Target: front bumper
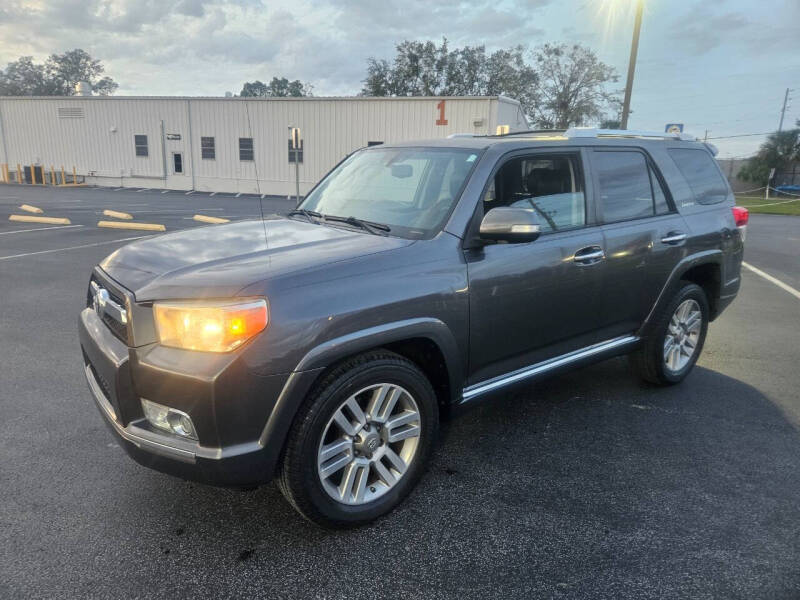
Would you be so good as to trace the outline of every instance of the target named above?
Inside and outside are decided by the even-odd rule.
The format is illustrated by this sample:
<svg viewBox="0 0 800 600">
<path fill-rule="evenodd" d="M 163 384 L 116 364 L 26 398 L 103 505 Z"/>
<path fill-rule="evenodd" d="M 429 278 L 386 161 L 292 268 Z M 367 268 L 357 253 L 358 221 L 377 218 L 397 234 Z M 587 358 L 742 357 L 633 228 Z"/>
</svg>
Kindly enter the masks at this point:
<svg viewBox="0 0 800 600">
<path fill-rule="evenodd" d="M 213 485 L 238 487 L 259 485 L 272 479 L 290 421 L 274 410 L 279 400 L 283 407 L 296 407 L 305 395 L 314 372 L 298 373 L 265 377 L 244 373 L 238 360 L 231 356 L 226 368 L 213 361 L 207 373 L 197 372 L 209 367 L 207 363 L 193 361 L 189 366 L 190 372 L 181 369 L 182 362 L 173 360 L 171 368 L 162 353 L 153 353 L 153 348 L 130 348 L 112 333 L 92 308 L 85 308 L 79 316 L 79 335 L 84 361 L 84 372 L 92 395 L 104 419 L 128 454 L 142 465 L 179 477 Z M 196 441 L 153 429 L 144 417 L 141 408 L 141 396 L 186 412 L 192 417 L 201 439 Z M 239 425 L 249 421 L 247 428 Z"/>
</svg>

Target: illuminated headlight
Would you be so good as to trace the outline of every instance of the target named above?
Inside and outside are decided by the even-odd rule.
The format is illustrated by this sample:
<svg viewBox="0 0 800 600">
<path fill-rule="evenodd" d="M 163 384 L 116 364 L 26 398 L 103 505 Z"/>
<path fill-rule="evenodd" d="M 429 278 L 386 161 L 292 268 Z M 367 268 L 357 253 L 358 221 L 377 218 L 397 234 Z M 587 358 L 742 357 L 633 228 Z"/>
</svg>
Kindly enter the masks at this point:
<svg viewBox="0 0 800 600">
<path fill-rule="evenodd" d="M 162 345 L 179 348 L 212 352 L 230 352 L 264 329 L 268 322 L 268 313 L 266 300 L 259 298 L 233 301 L 176 302 L 157 302 L 153 305 L 155 322 L 159 340 Z"/>
<path fill-rule="evenodd" d="M 167 407 L 143 398 L 141 401 L 144 414 L 146 419 L 153 427 L 191 439 L 197 439 L 197 435 L 191 418 L 185 413 L 179 410 Z"/>
</svg>

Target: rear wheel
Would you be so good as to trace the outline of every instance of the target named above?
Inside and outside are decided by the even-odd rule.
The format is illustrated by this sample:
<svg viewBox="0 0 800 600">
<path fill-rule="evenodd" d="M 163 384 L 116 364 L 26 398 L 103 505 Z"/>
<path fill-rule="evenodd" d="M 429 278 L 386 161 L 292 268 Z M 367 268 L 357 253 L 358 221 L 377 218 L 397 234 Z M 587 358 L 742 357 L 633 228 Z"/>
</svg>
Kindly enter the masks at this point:
<svg viewBox="0 0 800 600">
<path fill-rule="evenodd" d="M 653 335 L 645 341 L 644 345 L 630 356 L 634 368 L 642 378 L 653 383 L 664 385 L 676 384 L 683 380 L 692 369 L 702 350 L 707 331 L 709 316 L 708 300 L 703 289 L 694 283 L 682 282 L 682 285 L 671 301 L 661 312 L 656 322 Z"/>
<path fill-rule="evenodd" d="M 413 363 L 393 353 L 377 351 L 351 359 L 326 376 L 300 410 L 290 433 L 277 482 L 284 495 L 304 517 L 326 527 L 346 527 L 366 523 L 390 511 L 406 497 L 421 475 L 438 427 L 438 409 L 435 395 L 426 377 Z"/>
</svg>

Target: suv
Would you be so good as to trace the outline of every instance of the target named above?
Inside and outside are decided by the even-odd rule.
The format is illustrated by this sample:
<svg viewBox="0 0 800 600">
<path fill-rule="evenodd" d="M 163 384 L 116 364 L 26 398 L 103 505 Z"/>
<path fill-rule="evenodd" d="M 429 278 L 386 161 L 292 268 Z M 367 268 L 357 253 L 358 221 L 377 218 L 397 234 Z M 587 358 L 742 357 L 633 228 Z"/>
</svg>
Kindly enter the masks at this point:
<svg viewBox="0 0 800 600">
<path fill-rule="evenodd" d="M 739 208 L 707 145 L 681 135 L 573 129 L 492 136 L 459 136 L 433 141 L 377 146 L 357 151 L 342 161 L 288 215 L 188 230 L 134 242 L 112 253 L 94 269 L 79 326 L 86 376 L 94 399 L 122 446 L 138 463 L 167 473 L 212 484 L 248 488 L 276 479 L 284 495 L 304 517 L 326 526 L 341 527 L 365 523 L 395 508 L 418 482 L 435 441 L 440 413 L 450 407 L 476 402 L 518 384 L 621 354 L 629 354 L 636 372 L 653 384 L 677 384 L 689 374 L 701 351 L 708 325 L 738 294 L 747 210 Z"/>
</svg>

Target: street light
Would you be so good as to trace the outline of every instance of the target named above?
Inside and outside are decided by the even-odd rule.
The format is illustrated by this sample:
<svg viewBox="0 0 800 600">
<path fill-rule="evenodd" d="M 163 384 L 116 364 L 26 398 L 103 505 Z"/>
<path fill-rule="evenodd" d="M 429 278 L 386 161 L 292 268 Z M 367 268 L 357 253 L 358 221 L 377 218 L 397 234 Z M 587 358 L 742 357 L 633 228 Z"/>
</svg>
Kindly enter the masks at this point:
<svg viewBox="0 0 800 600">
<path fill-rule="evenodd" d="M 644 4 L 644 0 L 637 0 L 635 22 L 628 69 L 627 78 L 620 127 L 622 130 L 627 129 L 633 81 L 638 51 L 640 33 Z"/>
</svg>

